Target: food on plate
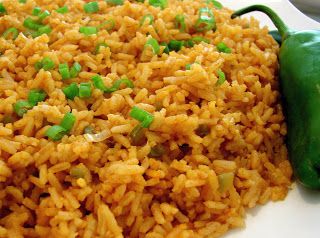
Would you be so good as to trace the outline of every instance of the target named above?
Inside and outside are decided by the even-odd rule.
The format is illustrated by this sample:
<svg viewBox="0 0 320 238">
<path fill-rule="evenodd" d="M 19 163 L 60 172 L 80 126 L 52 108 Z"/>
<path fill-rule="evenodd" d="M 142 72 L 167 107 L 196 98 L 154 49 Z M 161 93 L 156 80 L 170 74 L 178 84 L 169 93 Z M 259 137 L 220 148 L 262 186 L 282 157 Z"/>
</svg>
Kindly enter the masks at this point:
<svg viewBox="0 0 320 238">
<path fill-rule="evenodd" d="M 307 187 L 314 189 L 320 189 L 320 156 L 319 152 L 320 142 L 320 112 L 317 108 L 320 102 L 320 31 L 315 30 L 305 31 L 295 31 L 290 29 L 273 10 L 266 6 L 260 5 L 254 5 L 242 9 L 234 13 L 233 17 L 240 16 L 246 13 L 254 11 L 260 11 L 266 13 L 274 23 L 278 29 L 283 41 L 280 51 L 279 57 L 280 69 L 280 82 L 288 129 L 287 142 L 289 157 L 294 169 L 294 173 L 301 183 Z"/>
<path fill-rule="evenodd" d="M 188 238 L 219 237 L 232 228 L 244 227 L 246 209 L 272 201 L 284 200 L 291 185 L 292 169 L 287 157 L 287 150 L 284 141 L 287 130 L 281 105 L 277 75 L 279 46 L 268 33 L 267 27 L 261 28 L 256 19 L 231 19 L 232 12 L 214 0 L 156 0 L 134 1 L 121 0 L 91 1 L 73 0 L 63 1 L 31 0 L 21 1 L 3 0 L 0 4 L 0 142 L 0 237 L 105 237 Z"/>
</svg>

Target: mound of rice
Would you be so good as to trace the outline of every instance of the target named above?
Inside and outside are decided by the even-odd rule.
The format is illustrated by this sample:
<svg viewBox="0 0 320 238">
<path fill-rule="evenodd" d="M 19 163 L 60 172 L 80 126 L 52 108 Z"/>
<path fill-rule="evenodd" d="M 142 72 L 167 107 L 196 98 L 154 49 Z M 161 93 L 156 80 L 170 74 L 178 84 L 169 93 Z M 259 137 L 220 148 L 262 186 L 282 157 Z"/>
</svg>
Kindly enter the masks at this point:
<svg viewBox="0 0 320 238">
<path fill-rule="evenodd" d="M 277 78 L 277 60 L 278 46 L 268 33 L 268 28 L 261 28 L 255 19 L 230 19 L 231 10 L 211 7 L 217 22 L 217 30 L 198 34 L 193 28 L 200 8 L 207 5 L 203 0 L 169 0 L 166 8 L 153 7 L 148 2 L 124 1 L 123 5 L 115 6 L 99 0 L 99 13 L 84 13 L 82 0 L 27 0 L 25 4 L 10 0 L 4 0 L 3 5 L 7 11 L 0 19 L 0 33 L 13 26 L 21 32 L 15 40 L 0 38 L 0 154 L 0 237 L 69 237 L 95 237 L 118 238 L 122 237 L 177 238 L 219 237 L 230 229 L 244 226 L 245 210 L 260 204 L 284 199 L 291 184 L 292 169 L 287 159 L 287 152 L 284 142 L 286 126 L 279 98 Z M 117 79 L 126 77 L 134 83 L 134 88 L 123 88 L 110 94 L 104 94 L 98 89 L 94 89 L 90 98 L 67 100 L 61 89 L 73 82 L 91 82 L 91 77 L 97 74 L 101 75 L 106 86 L 110 86 Z M 155 55 L 143 45 L 152 37 L 160 42 L 189 39 L 194 36 L 201 36 L 210 40 L 179 51 Z M 147 142 L 138 146 L 133 145 L 129 135 L 138 122 L 128 115 L 134 104 L 154 115 L 154 121 L 146 131 Z M 35 38 L 27 34 L 23 22 L 37 5 L 52 12 L 44 21 L 54 30 L 48 35 L 44 34 Z M 44 135 L 49 126 L 58 124 L 66 112 L 72 112 L 77 118 L 71 133 L 55 143 Z M 43 89 L 49 96 L 21 117 L 15 114 L 13 106 L 18 100 L 26 99 L 29 91 L 34 88 Z M 62 81 L 57 65 L 65 62 L 71 66 L 75 62 L 81 63 L 82 69 L 77 78 Z M 87 36 L 79 32 L 80 26 L 96 26 L 109 19 L 115 20 L 115 28 L 111 30 L 102 29 L 96 34 Z M 84 136 L 84 129 L 88 126 L 93 127 L 96 133 L 103 132 L 105 141 L 93 142 Z M 56 67 L 48 71 L 35 69 L 34 64 L 46 56 L 55 62 Z M 177 30 L 174 23 L 176 14 L 184 14 L 188 31 L 184 33 Z M 149 155 L 151 148 L 160 143 L 167 152 L 156 159 Z M 233 50 L 231 54 L 220 53 L 215 46 L 222 41 Z M 147 14 L 153 15 L 155 21 L 151 25 L 146 22 L 140 26 L 140 19 Z M 219 69 L 226 73 L 226 81 L 217 86 Z M 69 6 L 69 12 L 64 14 L 53 11 L 64 5 Z M 109 47 L 102 47 L 98 54 L 93 53 L 97 44 L 104 41 Z M 205 134 L 199 133 L 199 128 L 210 128 Z M 193 64 L 190 69 L 186 71 L 186 64 Z"/>
</svg>

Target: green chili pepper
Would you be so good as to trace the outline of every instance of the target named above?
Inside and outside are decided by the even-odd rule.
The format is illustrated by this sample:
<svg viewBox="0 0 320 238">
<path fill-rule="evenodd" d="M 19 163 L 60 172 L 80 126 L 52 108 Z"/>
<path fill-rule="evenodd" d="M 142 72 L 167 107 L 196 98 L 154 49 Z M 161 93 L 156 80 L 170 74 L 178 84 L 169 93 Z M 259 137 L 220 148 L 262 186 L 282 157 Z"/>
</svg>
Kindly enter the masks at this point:
<svg viewBox="0 0 320 238">
<path fill-rule="evenodd" d="M 307 187 L 314 189 L 320 189 L 320 122 L 320 93 L 320 31 L 313 30 L 297 31 L 291 30 L 271 8 L 261 5 L 254 5 L 236 11 L 232 16 L 232 18 L 254 11 L 261 11 L 269 16 L 277 28 L 282 38 L 282 43 L 279 54 L 280 72 L 280 86 L 287 123 L 288 132 L 287 137 L 287 144 L 289 155 L 289 159 L 293 167 L 294 173 L 300 182 Z"/>
</svg>

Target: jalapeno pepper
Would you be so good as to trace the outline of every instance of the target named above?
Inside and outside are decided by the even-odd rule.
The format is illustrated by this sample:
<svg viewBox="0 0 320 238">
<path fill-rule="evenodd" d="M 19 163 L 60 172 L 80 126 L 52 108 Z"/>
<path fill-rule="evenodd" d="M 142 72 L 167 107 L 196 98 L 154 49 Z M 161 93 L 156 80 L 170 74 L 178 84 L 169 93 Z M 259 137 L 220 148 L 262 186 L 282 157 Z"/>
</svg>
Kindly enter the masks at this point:
<svg viewBox="0 0 320 238">
<path fill-rule="evenodd" d="M 313 189 L 320 189 L 320 31 L 314 30 L 295 31 L 290 29 L 274 11 L 268 7 L 261 5 L 254 5 L 236 11 L 232 16 L 232 18 L 254 11 L 259 11 L 268 15 L 278 29 L 282 39 L 282 43 L 279 54 L 280 72 L 280 91 L 282 95 L 284 109 L 286 117 L 288 132 L 286 140 L 289 156 L 295 175 L 300 182 L 307 187 Z"/>
</svg>

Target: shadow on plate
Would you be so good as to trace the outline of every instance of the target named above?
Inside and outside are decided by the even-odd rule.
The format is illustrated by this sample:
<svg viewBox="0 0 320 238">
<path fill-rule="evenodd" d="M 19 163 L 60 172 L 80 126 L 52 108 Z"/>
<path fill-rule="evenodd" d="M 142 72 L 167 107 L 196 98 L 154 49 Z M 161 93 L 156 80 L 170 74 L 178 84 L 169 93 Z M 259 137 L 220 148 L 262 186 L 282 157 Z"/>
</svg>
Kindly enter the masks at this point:
<svg viewBox="0 0 320 238">
<path fill-rule="evenodd" d="M 298 182 L 296 187 L 299 193 L 299 194 L 304 201 L 310 204 L 320 204 L 320 191 L 311 190 L 304 187 L 300 184 Z"/>
</svg>

